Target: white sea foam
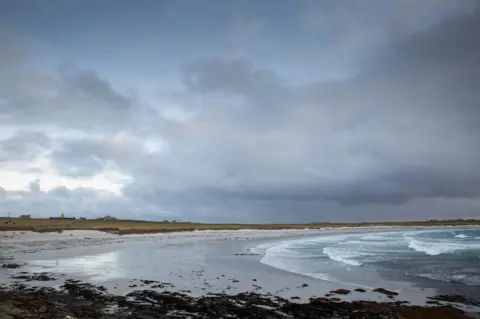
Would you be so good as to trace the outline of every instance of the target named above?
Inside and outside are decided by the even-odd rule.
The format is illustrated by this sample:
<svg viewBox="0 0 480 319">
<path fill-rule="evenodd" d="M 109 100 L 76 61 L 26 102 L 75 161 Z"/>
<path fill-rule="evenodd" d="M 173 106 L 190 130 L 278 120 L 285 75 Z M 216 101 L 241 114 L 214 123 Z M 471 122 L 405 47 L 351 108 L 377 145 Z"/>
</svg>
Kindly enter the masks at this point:
<svg viewBox="0 0 480 319">
<path fill-rule="evenodd" d="M 268 244 L 260 245 L 264 247 L 257 250 L 265 249 L 265 254 L 261 261 L 263 263 L 271 266 L 276 268 L 292 272 L 301 272 L 298 266 L 294 264 L 292 258 L 296 253 L 288 248 L 292 245 L 292 242 L 279 242 L 281 243 Z"/>
<path fill-rule="evenodd" d="M 349 273 L 355 268 L 364 265 L 369 266 L 361 268 L 362 273 L 369 273 L 370 269 L 375 269 L 376 262 L 383 262 L 380 267 L 387 265 L 391 262 L 407 263 L 412 258 L 417 258 L 411 253 L 415 251 L 430 256 L 453 253 L 480 250 L 480 238 L 460 229 L 450 233 L 449 239 L 438 233 L 447 231 L 436 229 L 429 230 L 421 229 L 400 230 L 365 233 L 333 233 L 320 236 L 259 245 L 250 251 L 265 255 L 260 262 L 287 271 L 337 283 L 354 282 L 359 281 Z M 469 274 L 443 272 L 439 275 L 427 267 L 422 266 L 416 275 L 436 280 L 451 281 L 457 281 L 469 284 L 478 284 L 476 280 L 467 280 Z M 458 258 L 464 258 L 458 253 Z"/>
<path fill-rule="evenodd" d="M 425 253 L 425 254 L 433 256 L 442 254 L 447 253 L 451 253 L 456 251 L 474 249 L 480 249 L 480 245 L 476 244 L 464 244 L 440 242 L 425 242 L 409 237 L 405 237 L 408 241 L 408 247 L 416 251 Z"/>
<path fill-rule="evenodd" d="M 248 250 L 251 252 L 257 254 L 266 254 L 266 251 L 270 248 L 277 246 L 279 243 L 277 242 L 273 242 L 275 243 L 267 243 L 256 246 L 258 247 L 253 247 Z"/>
<path fill-rule="evenodd" d="M 356 252 L 349 249 L 343 248 L 329 247 L 325 247 L 322 252 L 326 255 L 332 260 L 353 266 L 360 266 L 363 264 L 362 263 L 354 259 L 357 257 L 363 256 L 367 255 L 359 252 Z"/>
<path fill-rule="evenodd" d="M 332 236 L 324 236 L 312 238 L 305 238 L 297 240 L 291 240 L 279 242 L 262 244 L 250 250 L 255 253 L 262 253 L 265 255 L 261 260 L 262 263 L 284 270 L 303 274 L 301 267 L 294 261 L 295 257 L 309 257 L 295 250 L 295 247 L 300 246 L 305 246 L 314 245 L 320 243 L 328 244 L 344 240 L 350 235 L 334 235 Z"/>
<path fill-rule="evenodd" d="M 457 248 L 452 246 L 451 244 L 428 243 L 424 242 L 411 238 L 410 238 L 408 243 L 408 247 L 416 251 L 425 253 L 425 254 L 434 256 L 435 255 L 439 255 L 443 253 L 447 253 L 455 251 Z"/>
<path fill-rule="evenodd" d="M 260 245 L 251 251 L 259 252 L 264 251 L 265 255 L 261 260 L 262 263 L 278 269 L 303 275 L 326 281 L 332 282 L 345 285 L 352 285 L 368 289 L 373 289 L 371 287 L 352 283 L 344 282 L 329 274 L 318 272 L 308 272 L 298 263 L 296 257 L 308 257 L 306 255 L 295 251 L 295 246 L 299 244 L 299 243 L 304 244 L 312 243 L 325 240 L 316 238 L 312 240 L 305 239 L 301 240 L 286 241 L 278 243 L 269 243 Z M 354 265 L 354 261 L 353 261 L 348 265 Z M 330 237 L 328 241 L 334 241 Z M 348 264 L 348 260 L 346 260 L 345 264 Z"/>
</svg>

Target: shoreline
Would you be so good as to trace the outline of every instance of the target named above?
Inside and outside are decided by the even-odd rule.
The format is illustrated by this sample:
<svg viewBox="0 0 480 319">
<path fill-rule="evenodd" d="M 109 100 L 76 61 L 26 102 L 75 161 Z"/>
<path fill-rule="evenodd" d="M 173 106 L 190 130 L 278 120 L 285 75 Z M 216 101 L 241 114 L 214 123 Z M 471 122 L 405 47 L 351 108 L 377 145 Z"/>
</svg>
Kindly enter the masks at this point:
<svg viewBox="0 0 480 319">
<path fill-rule="evenodd" d="M 358 310 L 364 311 L 365 303 L 377 303 L 395 311 L 401 311 L 397 301 L 409 301 L 410 305 L 419 304 L 431 306 L 452 305 L 467 311 L 480 311 L 477 307 L 448 302 L 425 299 L 427 294 L 434 295 L 434 291 L 422 291 L 419 296 L 408 298 L 402 293 L 392 299 L 381 293 L 353 291 L 355 287 L 315 279 L 277 269 L 260 263 L 261 255 L 251 253 L 249 249 L 262 243 L 282 241 L 295 238 L 350 232 L 350 229 L 299 230 L 262 230 L 224 231 L 214 230 L 143 235 L 118 235 L 93 231 L 71 231 L 41 234 L 25 232 L 16 234 L 0 232 L 0 240 L 8 243 L 7 251 L 16 259 L 2 263 L 22 261 L 26 264 L 18 269 L 6 270 L 0 269 L 2 282 L 11 282 L 9 288 L 4 286 L 4 294 L 8 288 L 14 294 L 27 294 L 26 298 L 36 298 L 36 292 L 28 290 L 31 286 L 53 287 L 60 289 L 45 294 L 55 297 L 66 280 L 72 279 L 87 283 L 104 286 L 113 299 L 139 291 L 144 292 L 153 290 L 155 294 L 169 294 L 172 299 L 201 298 L 191 303 L 205 302 L 209 294 L 219 294 L 213 303 L 220 302 L 226 298 L 238 302 L 247 297 L 238 294 L 258 293 L 247 298 L 283 298 L 293 304 L 311 304 L 310 297 L 328 298 L 327 303 L 350 302 Z M 140 278 L 133 278 L 135 267 L 151 260 L 157 260 Z M 79 263 L 92 271 L 93 276 L 77 276 Z M 114 273 L 109 274 L 101 268 L 123 263 L 128 265 L 111 269 Z M 350 289 L 348 294 L 329 293 L 338 289 Z M 152 247 L 159 250 L 159 255 L 150 257 Z M 139 255 L 133 260 L 123 258 L 134 253 Z M 354 230 L 372 231 L 371 227 Z M 386 284 L 378 288 L 392 289 Z M 61 264 L 55 266 L 55 260 Z M 19 279 L 10 279 L 16 275 Z M 382 231 L 384 227 L 375 229 Z"/>
</svg>

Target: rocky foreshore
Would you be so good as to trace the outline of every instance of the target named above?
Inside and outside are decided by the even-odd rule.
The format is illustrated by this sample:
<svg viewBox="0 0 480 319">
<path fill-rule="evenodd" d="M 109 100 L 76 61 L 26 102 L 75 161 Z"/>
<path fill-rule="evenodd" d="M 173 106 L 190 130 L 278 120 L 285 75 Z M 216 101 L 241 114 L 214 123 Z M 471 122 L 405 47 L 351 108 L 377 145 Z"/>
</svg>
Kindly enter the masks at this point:
<svg viewBox="0 0 480 319">
<path fill-rule="evenodd" d="M 161 292 L 150 290 L 138 290 L 123 296 L 109 294 L 104 287 L 67 279 L 60 289 L 27 287 L 20 282 L 13 286 L 0 288 L 0 319 L 23 319 L 34 318 L 38 319 L 73 318 L 128 319 L 179 318 L 433 318 L 437 319 L 448 318 L 472 318 L 460 310 L 450 306 L 442 301 L 454 302 L 459 299 L 444 296 L 437 299 L 431 307 L 412 306 L 402 300 L 383 303 L 364 301 L 345 302 L 335 297 L 327 298 L 323 297 L 312 298 L 306 303 L 298 303 L 278 297 L 253 293 L 241 293 L 236 295 L 210 294 L 197 298 L 177 292 Z"/>
</svg>

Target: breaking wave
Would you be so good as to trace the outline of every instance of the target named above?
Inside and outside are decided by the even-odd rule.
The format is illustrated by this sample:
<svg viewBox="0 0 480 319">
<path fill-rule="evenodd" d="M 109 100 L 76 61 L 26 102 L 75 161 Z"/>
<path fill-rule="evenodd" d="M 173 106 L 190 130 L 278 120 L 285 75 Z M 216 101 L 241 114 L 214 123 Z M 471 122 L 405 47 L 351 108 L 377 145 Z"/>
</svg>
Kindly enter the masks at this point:
<svg viewBox="0 0 480 319">
<path fill-rule="evenodd" d="M 480 255 L 480 229 L 455 230 L 449 229 L 437 229 L 435 230 L 396 230 L 349 233 L 338 234 L 334 233 L 312 238 L 305 238 L 265 244 L 256 247 L 253 251 L 264 255 L 261 262 L 267 265 L 284 270 L 325 280 L 339 282 L 354 268 L 358 268 L 365 272 L 374 267 L 388 265 L 395 267 L 404 267 L 402 274 L 406 274 L 436 280 L 461 282 L 467 284 L 480 285 L 480 267 L 477 262 Z"/>
<path fill-rule="evenodd" d="M 424 242 L 411 238 L 409 240 L 408 247 L 418 252 L 422 252 L 428 255 L 434 256 L 446 253 L 452 253 L 456 251 L 475 249 L 479 248 L 480 250 L 480 245 L 471 244 L 473 245 L 449 243 L 440 243 Z"/>
<path fill-rule="evenodd" d="M 328 256 L 331 260 L 337 261 L 348 265 L 356 266 L 360 266 L 363 264 L 362 263 L 354 259 L 357 257 L 361 256 L 361 253 L 356 252 L 348 250 L 336 249 L 332 247 L 326 247 L 324 248 L 323 249 L 323 253 Z"/>
</svg>

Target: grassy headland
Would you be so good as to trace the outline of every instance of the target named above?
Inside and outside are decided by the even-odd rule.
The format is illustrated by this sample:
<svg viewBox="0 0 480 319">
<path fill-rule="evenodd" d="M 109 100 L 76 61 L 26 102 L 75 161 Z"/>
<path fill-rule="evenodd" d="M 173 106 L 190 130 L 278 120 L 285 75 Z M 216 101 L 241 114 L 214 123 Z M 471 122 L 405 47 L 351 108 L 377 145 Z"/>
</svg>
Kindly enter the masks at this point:
<svg viewBox="0 0 480 319">
<path fill-rule="evenodd" d="M 278 229 L 301 229 L 308 228 L 312 229 L 319 228 L 357 227 L 380 226 L 410 226 L 414 227 L 431 226 L 457 226 L 480 225 L 480 220 L 476 220 L 472 219 L 468 220 L 461 219 L 455 220 L 436 220 L 422 221 L 388 222 L 340 223 L 319 223 L 297 224 L 210 224 L 183 222 L 162 222 L 148 221 L 126 220 L 99 220 L 95 219 L 79 220 L 71 220 L 28 218 L 0 218 L 0 231 L 24 231 L 47 232 L 57 232 L 65 230 L 96 230 L 122 234 L 133 234 L 186 231 L 203 230 L 228 230 L 251 229 L 265 230 Z"/>
</svg>

